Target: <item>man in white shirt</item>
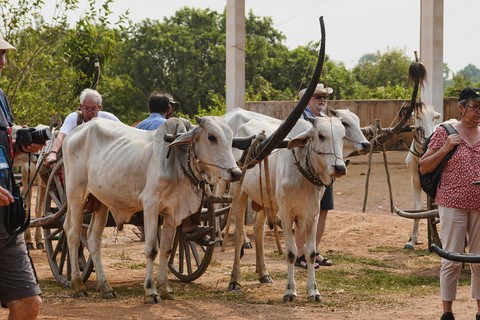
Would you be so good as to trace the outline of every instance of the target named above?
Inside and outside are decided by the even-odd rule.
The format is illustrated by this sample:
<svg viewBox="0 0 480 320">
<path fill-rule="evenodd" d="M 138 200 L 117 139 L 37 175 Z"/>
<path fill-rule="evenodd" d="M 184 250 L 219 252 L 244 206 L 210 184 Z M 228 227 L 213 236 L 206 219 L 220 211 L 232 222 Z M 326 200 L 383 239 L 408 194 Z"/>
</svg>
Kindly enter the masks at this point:
<svg viewBox="0 0 480 320">
<path fill-rule="evenodd" d="M 84 89 L 80 95 L 80 106 L 79 110 L 70 113 L 66 118 L 57 136 L 54 141 L 49 154 L 46 159 L 47 163 L 52 163 L 57 161 L 57 156 L 61 148 L 64 138 L 75 128 L 82 123 L 87 122 L 96 117 L 105 118 L 114 121 L 121 122 L 116 116 L 111 113 L 105 111 L 101 111 L 102 105 L 102 97 L 96 90 L 90 89 Z"/>
</svg>

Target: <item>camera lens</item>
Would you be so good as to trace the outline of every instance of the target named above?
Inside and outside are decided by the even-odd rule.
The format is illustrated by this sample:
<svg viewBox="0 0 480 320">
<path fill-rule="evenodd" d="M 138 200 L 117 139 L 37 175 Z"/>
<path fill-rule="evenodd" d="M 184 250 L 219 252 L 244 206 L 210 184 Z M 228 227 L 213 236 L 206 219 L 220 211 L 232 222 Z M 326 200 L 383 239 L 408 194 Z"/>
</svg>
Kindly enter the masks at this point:
<svg viewBox="0 0 480 320">
<path fill-rule="evenodd" d="M 41 144 L 45 143 L 48 140 L 52 139 L 52 135 L 50 129 L 48 128 L 43 128 L 45 129 L 36 130 L 32 132 L 31 133 L 32 139 L 32 143 Z"/>
</svg>

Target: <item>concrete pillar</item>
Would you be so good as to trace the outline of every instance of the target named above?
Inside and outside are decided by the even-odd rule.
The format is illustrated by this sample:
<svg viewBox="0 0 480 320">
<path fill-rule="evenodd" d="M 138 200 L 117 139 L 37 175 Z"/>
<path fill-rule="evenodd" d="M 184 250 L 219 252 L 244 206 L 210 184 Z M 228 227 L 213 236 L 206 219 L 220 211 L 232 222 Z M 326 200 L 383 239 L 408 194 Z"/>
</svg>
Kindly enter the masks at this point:
<svg viewBox="0 0 480 320">
<path fill-rule="evenodd" d="M 424 103 L 434 106 L 436 111 L 442 113 L 441 121 L 443 118 L 443 95 L 444 91 L 443 84 L 443 22 L 444 0 L 421 0 L 420 46 L 420 60 L 426 68 L 427 72 L 427 82 L 421 93 L 421 98 Z"/>
<path fill-rule="evenodd" d="M 226 31 L 227 32 L 226 39 L 226 104 L 227 112 L 231 110 L 235 107 L 245 108 L 245 0 L 227 0 L 226 21 L 227 26 Z"/>
</svg>

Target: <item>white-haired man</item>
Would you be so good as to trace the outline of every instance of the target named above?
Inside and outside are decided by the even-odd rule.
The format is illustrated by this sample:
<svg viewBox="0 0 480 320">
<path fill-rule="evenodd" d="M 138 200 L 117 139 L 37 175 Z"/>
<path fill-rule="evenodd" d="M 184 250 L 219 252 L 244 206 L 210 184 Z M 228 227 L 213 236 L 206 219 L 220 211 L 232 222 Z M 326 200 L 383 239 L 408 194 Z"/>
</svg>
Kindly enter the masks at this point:
<svg viewBox="0 0 480 320">
<path fill-rule="evenodd" d="M 65 119 L 59 133 L 55 139 L 46 160 L 48 164 L 57 161 L 57 156 L 60 151 L 64 138 L 75 128 L 82 123 L 87 122 L 96 117 L 105 118 L 114 121 L 121 122 L 116 116 L 109 112 L 101 111 L 102 105 L 102 97 L 96 90 L 90 89 L 84 89 L 80 95 L 80 105 L 79 110 L 70 113 Z"/>
</svg>

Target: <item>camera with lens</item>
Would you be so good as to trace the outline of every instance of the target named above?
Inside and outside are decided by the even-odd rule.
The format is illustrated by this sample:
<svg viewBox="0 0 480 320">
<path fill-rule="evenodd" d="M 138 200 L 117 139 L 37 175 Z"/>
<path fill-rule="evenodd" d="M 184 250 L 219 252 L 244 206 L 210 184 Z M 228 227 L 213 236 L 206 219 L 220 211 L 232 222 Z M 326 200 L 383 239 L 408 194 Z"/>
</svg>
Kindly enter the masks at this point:
<svg viewBox="0 0 480 320">
<path fill-rule="evenodd" d="M 52 134 L 49 128 L 38 129 L 29 127 L 30 128 L 21 128 L 17 130 L 16 137 L 16 141 L 17 145 L 21 147 L 29 145 L 33 143 L 38 144 L 44 144 L 48 140 L 52 139 Z"/>
</svg>

